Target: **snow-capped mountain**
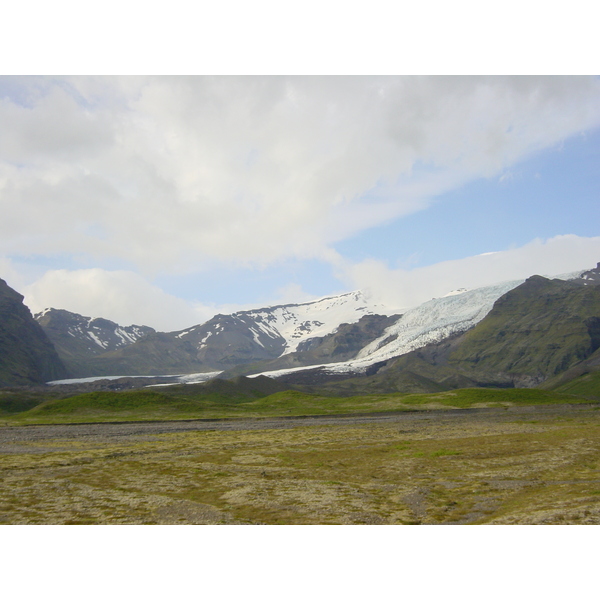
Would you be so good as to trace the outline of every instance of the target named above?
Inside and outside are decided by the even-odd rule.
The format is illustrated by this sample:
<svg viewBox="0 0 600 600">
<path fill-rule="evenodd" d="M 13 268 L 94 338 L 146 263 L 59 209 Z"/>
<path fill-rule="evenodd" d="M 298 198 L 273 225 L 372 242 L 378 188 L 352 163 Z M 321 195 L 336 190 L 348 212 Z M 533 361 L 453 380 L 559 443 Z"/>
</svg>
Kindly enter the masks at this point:
<svg viewBox="0 0 600 600">
<path fill-rule="evenodd" d="M 124 327 L 106 319 L 85 317 L 65 310 L 51 308 L 38 313 L 34 317 L 60 352 L 70 354 L 97 355 L 104 352 L 113 351 L 134 343 L 146 335 L 155 331 L 152 327 L 133 325 Z"/>
<path fill-rule="evenodd" d="M 228 315 L 217 315 L 206 323 L 173 333 L 177 338 L 184 339 L 196 346 L 200 354 L 208 354 L 219 338 L 223 342 L 217 345 L 222 348 L 225 342 L 230 346 L 244 337 L 255 346 L 260 358 L 273 358 L 296 351 L 301 343 L 309 338 L 322 337 L 335 331 L 340 324 L 345 323 L 351 324 L 359 321 L 362 316 L 377 314 L 387 315 L 394 314 L 393 310 L 385 306 L 370 303 L 361 290 L 303 303 L 280 305 L 246 311 L 241 311 Z"/>
<path fill-rule="evenodd" d="M 275 328 L 286 341 L 285 349 L 281 354 L 286 354 L 296 351 L 301 343 L 309 338 L 322 337 L 334 332 L 341 323 L 354 324 L 365 315 L 391 315 L 395 313 L 394 309 L 383 305 L 370 303 L 361 290 L 349 293 L 325 298 L 311 302 L 273 307 L 256 311 L 249 311 L 249 315 L 266 328 Z"/>
<path fill-rule="evenodd" d="M 343 323 L 356 324 L 364 315 L 387 314 L 393 313 L 388 308 L 370 303 L 362 292 L 357 291 L 303 303 L 274 306 L 225 315 L 219 314 L 202 324 L 171 333 L 157 333 L 149 327 L 123 327 L 104 319 L 92 319 L 62 310 L 50 309 L 38 314 L 36 318 L 46 331 L 73 375 L 79 378 L 112 373 L 108 370 L 115 369 L 130 375 L 150 375 L 225 370 L 241 365 L 272 359 L 295 352 L 303 342 L 322 338 L 335 331 Z"/>
<path fill-rule="evenodd" d="M 404 354 L 431 343 L 440 341 L 454 334 L 466 331 L 483 319 L 493 307 L 495 301 L 507 292 L 521 284 L 525 280 L 518 280 L 468 291 L 462 291 L 433 299 L 407 311 L 378 338 L 367 345 L 351 360 L 322 366 L 330 373 L 352 372 L 357 373 L 365 372 L 370 365 Z M 276 377 L 297 371 L 316 367 L 312 366 L 261 373 L 272 377 Z"/>
<path fill-rule="evenodd" d="M 521 279 L 470 290 L 463 288 L 451 291 L 441 298 L 436 298 L 405 311 L 403 315 L 379 337 L 365 346 L 353 359 L 341 362 L 320 365 L 322 371 L 334 374 L 345 373 L 364 373 L 372 365 L 405 354 L 429 344 L 441 341 L 455 334 L 464 332 L 476 325 L 490 312 L 496 300 L 525 281 Z M 600 262 L 594 269 L 557 275 L 553 277 L 583 286 L 600 284 Z M 298 371 L 320 368 L 314 365 L 267 371 L 260 374 L 277 377 Z"/>
</svg>

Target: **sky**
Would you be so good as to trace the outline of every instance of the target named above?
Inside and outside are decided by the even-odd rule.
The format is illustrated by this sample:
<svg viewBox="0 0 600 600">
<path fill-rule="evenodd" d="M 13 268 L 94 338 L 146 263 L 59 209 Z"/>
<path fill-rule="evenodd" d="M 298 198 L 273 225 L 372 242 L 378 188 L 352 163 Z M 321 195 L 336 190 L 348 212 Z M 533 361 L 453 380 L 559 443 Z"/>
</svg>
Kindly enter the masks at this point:
<svg viewBox="0 0 600 600">
<path fill-rule="evenodd" d="M 537 274 L 552 275 L 594 267 L 600 259 L 600 79 L 586 76 L 166 76 L 2 76 L 0 88 L 0 276 L 21 293 L 33 313 L 52 306 L 125 324 L 145 324 L 167 332 L 200 323 L 217 313 L 288 302 L 298 302 L 357 289 L 393 308 L 404 309 L 461 287 L 472 288 Z"/>
</svg>

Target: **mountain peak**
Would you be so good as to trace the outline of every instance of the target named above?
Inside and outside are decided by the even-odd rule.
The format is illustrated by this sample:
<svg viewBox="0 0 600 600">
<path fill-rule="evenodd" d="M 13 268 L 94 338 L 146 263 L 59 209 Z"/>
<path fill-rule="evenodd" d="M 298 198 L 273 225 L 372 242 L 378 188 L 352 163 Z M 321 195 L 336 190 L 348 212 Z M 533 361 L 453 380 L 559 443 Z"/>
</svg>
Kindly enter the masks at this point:
<svg viewBox="0 0 600 600">
<path fill-rule="evenodd" d="M 132 325 L 125 327 L 121 326 L 114 322 L 100 317 L 88 317 L 62 309 L 48 308 L 35 315 L 35 319 L 44 329 L 49 337 L 63 356 L 63 360 L 68 356 L 93 356 L 103 352 L 112 351 L 131 344 L 150 333 L 154 333 L 155 329 L 145 326 Z"/>
</svg>

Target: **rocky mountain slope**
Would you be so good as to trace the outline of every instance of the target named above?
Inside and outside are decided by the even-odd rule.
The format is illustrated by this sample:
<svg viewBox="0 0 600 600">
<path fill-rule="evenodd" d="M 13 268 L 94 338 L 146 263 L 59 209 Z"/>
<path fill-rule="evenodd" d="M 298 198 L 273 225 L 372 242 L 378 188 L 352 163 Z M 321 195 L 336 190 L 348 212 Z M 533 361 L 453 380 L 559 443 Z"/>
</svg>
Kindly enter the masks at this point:
<svg viewBox="0 0 600 600">
<path fill-rule="evenodd" d="M 71 376 L 76 377 L 88 372 L 90 362 L 96 357 L 105 353 L 114 351 L 132 344 L 150 333 L 155 333 L 155 329 L 145 326 L 132 325 L 125 328 L 109 320 L 101 318 L 91 318 L 60 309 L 51 308 L 36 314 L 35 319 L 43 329 L 54 345 L 61 359 L 66 366 Z"/>
<path fill-rule="evenodd" d="M 287 354 L 292 354 L 308 340 L 312 340 L 313 348 L 316 340 L 322 340 L 333 333 L 341 323 L 356 324 L 363 316 L 374 315 L 377 310 L 391 312 L 384 307 L 371 304 L 361 292 L 353 292 L 305 303 L 282 305 L 224 315 L 217 315 L 205 323 L 176 332 L 159 333 L 150 328 L 137 326 L 123 327 L 103 319 L 92 319 L 62 310 L 49 309 L 36 316 L 55 344 L 73 377 L 83 377 L 99 375 L 160 375 L 227 370 L 245 364 L 272 360 Z M 326 342 L 321 342 L 320 355 L 327 361 Z M 331 344 L 331 351 L 340 351 L 338 342 Z M 348 346 L 346 353 L 340 360 L 348 356 Z M 354 354 L 360 349 L 356 344 Z"/>
<path fill-rule="evenodd" d="M 382 314 L 387 315 L 393 312 L 387 306 L 371 304 L 362 292 L 358 291 L 304 303 L 281 305 L 254 310 L 236 312 L 231 315 L 217 315 L 207 322 L 174 334 L 180 339 L 184 338 L 192 343 L 198 348 L 200 360 L 213 364 L 221 364 L 245 362 L 251 356 L 258 356 L 262 359 L 274 358 L 300 350 L 300 346 L 308 339 L 321 338 L 334 332 L 341 323 L 356 323 L 364 315 Z M 235 351 L 225 349 L 239 346 L 241 356 L 224 357 L 223 353 Z M 242 345 L 242 337 L 246 343 Z"/>
<path fill-rule="evenodd" d="M 67 376 L 67 372 L 54 347 L 40 326 L 34 319 L 29 310 L 23 303 L 23 296 L 8 286 L 4 280 L 0 279 L 0 386 L 25 385 L 38 383 Z"/>
<path fill-rule="evenodd" d="M 401 315 L 364 315 L 355 323 L 342 323 L 331 333 L 324 336 L 309 337 L 297 345 L 297 351 L 286 353 L 275 359 L 256 362 L 247 365 L 239 366 L 224 372 L 220 377 L 254 374 L 267 371 L 276 371 L 284 369 L 292 369 L 312 365 L 319 365 L 347 361 L 357 356 L 365 346 L 381 336 L 385 330 L 399 319 Z"/>
<path fill-rule="evenodd" d="M 132 325 L 125 328 L 107 319 L 87 317 L 61 309 L 51 308 L 35 315 L 35 319 L 43 328 L 59 352 L 69 358 L 74 357 L 96 356 L 104 352 L 109 352 L 134 343 L 146 335 L 156 332 L 152 327 Z"/>
<path fill-rule="evenodd" d="M 593 285 L 600 285 L 600 263 L 597 263 L 597 266 L 595 268 L 581 272 L 578 276 L 573 278 L 569 278 L 569 282 L 570 281 L 578 285 L 584 286 Z"/>
</svg>

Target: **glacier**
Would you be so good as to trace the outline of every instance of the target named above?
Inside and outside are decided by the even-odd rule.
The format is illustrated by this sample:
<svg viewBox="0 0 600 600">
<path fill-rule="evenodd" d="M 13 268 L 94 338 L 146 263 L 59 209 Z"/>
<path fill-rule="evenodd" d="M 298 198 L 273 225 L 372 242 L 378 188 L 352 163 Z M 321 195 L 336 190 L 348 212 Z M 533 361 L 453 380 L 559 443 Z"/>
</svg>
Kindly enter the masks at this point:
<svg viewBox="0 0 600 600">
<path fill-rule="evenodd" d="M 453 294 L 433 299 L 405 312 L 399 320 L 385 330 L 381 336 L 363 348 L 355 358 L 344 362 L 268 371 L 259 374 L 271 377 L 276 377 L 304 370 L 320 368 L 327 373 L 364 373 L 369 366 L 407 353 L 432 343 L 440 341 L 454 334 L 465 332 L 484 318 L 491 310 L 496 300 L 525 281 L 521 279 Z"/>
</svg>

